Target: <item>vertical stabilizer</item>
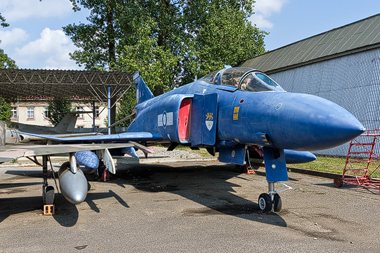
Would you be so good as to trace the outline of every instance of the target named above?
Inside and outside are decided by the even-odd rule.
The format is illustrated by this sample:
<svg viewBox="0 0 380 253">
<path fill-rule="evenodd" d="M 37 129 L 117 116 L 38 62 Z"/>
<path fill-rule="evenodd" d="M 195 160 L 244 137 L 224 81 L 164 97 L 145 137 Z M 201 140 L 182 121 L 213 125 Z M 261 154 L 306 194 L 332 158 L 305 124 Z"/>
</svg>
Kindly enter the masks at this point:
<svg viewBox="0 0 380 253">
<path fill-rule="evenodd" d="M 74 131 L 75 126 L 77 118 L 76 113 L 68 112 L 64 117 L 58 124 L 58 125 L 54 127 L 54 131 L 60 134 L 71 133 Z"/>
<path fill-rule="evenodd" d="M 154 97 L 152 93 L 145 83 L 141 76 L 139 71 L 134 74 L 133 79 L 135 81 L 136 95 L 137 104 L 144 102 Z"/>
</svg>

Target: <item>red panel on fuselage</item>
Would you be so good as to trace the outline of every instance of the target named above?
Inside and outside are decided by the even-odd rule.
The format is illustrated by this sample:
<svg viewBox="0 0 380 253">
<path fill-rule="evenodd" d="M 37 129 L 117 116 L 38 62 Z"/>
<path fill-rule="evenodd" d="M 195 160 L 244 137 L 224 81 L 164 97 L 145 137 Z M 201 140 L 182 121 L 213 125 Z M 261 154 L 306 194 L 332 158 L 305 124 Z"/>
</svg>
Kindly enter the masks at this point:
<svg viewBox="0 0 380 253">
<path fill-rule="evenodd" d="M 178 123 L 178 128 L 179 140 L 189 140 L 190 138 L 190 116 L 191 104 L 192 100 L 190 99 L 184 99 L 181 103 L 179 112 Z"/>
</svg>

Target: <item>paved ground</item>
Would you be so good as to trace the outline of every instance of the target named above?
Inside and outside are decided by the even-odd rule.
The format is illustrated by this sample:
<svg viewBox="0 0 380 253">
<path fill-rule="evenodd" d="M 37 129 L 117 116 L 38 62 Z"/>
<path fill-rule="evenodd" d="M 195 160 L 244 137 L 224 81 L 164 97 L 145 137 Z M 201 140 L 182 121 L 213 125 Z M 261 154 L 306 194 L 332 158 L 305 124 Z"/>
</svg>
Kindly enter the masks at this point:
<svg viewBox="0 0 380 253">
<path fill-rule="evenodd" d="M 281 193 L 284 209 L 278 213 L 262 213 L 258 211 L 257 200 L 259 194 L 267 190 L 267 184 L 262 169 L 255 175 L 235 173 L 232 166 L 210 161 L 182 161 L 184 162 L 126 165 L 120 165 L 120 172 L 108 182 L 90 181 L 91 188 L 85 202 L 77 206 L 70 204 L 60 195 L 56 194 L 56 215 L 48 217 L 41 214 L 41 171 L 39 167 L 26 167 L 4 166 L 0 167 L 0 252 L 133 252 L 279 252 L 378 252 L 380 247 L 379 236 L 380 197 L 378 191 L 349 186 L 339 189 L 334 187 L 331 179 L 304 175 L 291 172 L 288 184 L 294 189 Z"/>
</svg>

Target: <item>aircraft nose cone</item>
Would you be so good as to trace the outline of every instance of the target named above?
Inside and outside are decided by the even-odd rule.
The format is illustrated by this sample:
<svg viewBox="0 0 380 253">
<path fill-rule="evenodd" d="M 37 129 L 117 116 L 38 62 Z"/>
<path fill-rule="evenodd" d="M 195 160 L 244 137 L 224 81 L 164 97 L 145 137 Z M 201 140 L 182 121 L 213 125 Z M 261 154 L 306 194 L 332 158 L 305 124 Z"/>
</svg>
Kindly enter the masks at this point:
<svg viewBox="0 0 380 253">
<path fill-rule="evenodd" d="M 281 107 L 284 106 L 281 116 L 284 125 L 279 132 L 288 141 L 289 149 L 302 150 L 317 150 L 326 149 L 338 146 L 351 140 L 365 131 L 364 126 L 350 113 L 339 105 L 327 100 L 316 96 L 303 94 L 295 94 L 289 93 L 288 98 L 283 102 Z M 278 105 L 278 111 L 282 110 Z M 281 139 L 279 135 L 275 137 Z"/>
</svg>

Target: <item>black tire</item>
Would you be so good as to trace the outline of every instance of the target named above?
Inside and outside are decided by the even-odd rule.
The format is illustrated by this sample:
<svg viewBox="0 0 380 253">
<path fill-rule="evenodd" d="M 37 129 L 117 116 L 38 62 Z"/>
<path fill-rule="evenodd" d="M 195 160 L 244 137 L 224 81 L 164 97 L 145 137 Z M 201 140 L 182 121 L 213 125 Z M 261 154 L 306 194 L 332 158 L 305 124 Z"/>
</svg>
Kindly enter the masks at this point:
<svg viewBox="0 0 380 253">
<path fill-rule="evenodd" d="M 234 171 L 238 173 L 243 173 L 244 171 L 244 166 L 239 165 L 235 165 L 235 167 Z"/>
<path fill-rule="evenodd" d="M 334 186 L 338 188 L 341 188 L 343 185 L 343 181 L 341 177 L 336 177 L 334 180 Z"/>
<path fill-rule="evenodd" d="M 279 194 L 276 193 L 274 196 L 274 211 L 277 212 L 281 211 L 282 207 L 282 201 L 279 195 Z"/>
<path fill-rule="evenodd" d="M 50 205 L 54 204 L 55 193 L 54 192 L 54 187 L 52 186 L 46 186 L 48 187 L 44 187 L 43 197 L 43 201 L 45 205 Z"/>
<path fill-rule="evenodd" d="M 269 194 L 265 193 L 262 193 L 259 197 L 258 201 L 259 209 L 264 212 L 268 212 L 271 211 L 272 207 L 272 203 Z"/>
<path fill-rule="evenodd" d="M 101 177 L 106 168 L 102 160 L 101 161 L 100 159 L 98 168 L 97 170 L 99 171 L 97 171 L 99 179 Z"/>
</svg>

